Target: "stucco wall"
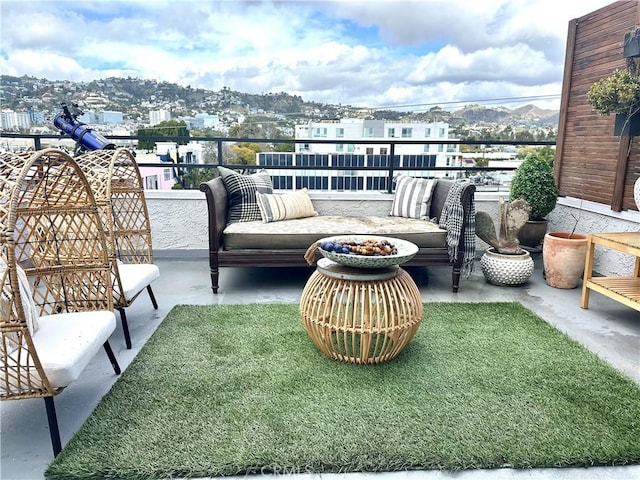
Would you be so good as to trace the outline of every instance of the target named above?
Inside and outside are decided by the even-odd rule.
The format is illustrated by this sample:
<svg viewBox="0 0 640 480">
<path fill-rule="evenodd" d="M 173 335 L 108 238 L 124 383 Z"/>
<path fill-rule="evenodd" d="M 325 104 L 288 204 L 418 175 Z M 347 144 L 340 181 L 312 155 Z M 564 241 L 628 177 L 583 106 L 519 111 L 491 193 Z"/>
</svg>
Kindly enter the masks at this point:
<svg viewBox="0 0 640 480">
<path fill-rule="evenodd" d="M 204 256 L 208 248 L 207 207 L 204 193 L 197 191 L 178 191 L 147 191 L 146 196 L 151 222 L 154 254 L 166 256 L 197 253 Z M 581 233 L 623 231 L 640 231 L 640 213 L 633 211 L 626 211 L 618 214 L 599 204 L 569 199 L 560 199 L 557 207 L 549 216 L 548 231 L 563 231 L 570 230 L 575 222 L 574 215 L 578 218 L 576 231 Z M 350 215 L 387 215 L 391 208 L 393 196 L 385 193 L 334 193 L 311 193 L 311 199 L 319 214 Z M 633 267 L 633 259 L 620 253 L 597 248 L 595 259 L 595 272 L 607 275 L 629 274 Z M 495 192 L 476 192 L 476 209 L 488 212 L 497 224 L 497 209 L 499 194 Z M 481 256 L 487 245 L 477 238 L 477 257 Z"/>
<path fill-rule="evenodd" d="M 548 217 L 548 226 L 547 231 L 571 231 L 575 228 L 575 232 L 586 234 L 593 232 L 640 232 L 640 213 L 636 211 L 626 210 L 622 212 L 614 212 L 607 206 L 597 203 L 564 197 L 559 199 L 558 204 Z M 603 247 L 597 246 L 594 255 L 594 271 L 607 276 L 630 275 L 633 273 L 634 260 L 632 256 Z"/>
</svg>

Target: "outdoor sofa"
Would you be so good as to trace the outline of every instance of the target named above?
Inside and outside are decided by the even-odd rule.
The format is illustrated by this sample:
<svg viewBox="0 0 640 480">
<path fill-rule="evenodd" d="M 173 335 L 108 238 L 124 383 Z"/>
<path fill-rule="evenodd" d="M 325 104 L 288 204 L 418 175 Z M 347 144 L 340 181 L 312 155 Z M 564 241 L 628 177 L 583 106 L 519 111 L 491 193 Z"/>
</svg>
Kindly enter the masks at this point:
<svg viewBox="0 0 640 480">
<path fill-rule="evenodd" d="M 343 235 L 378 235 L 403 239 L 415 243 L 419 248 L 418 252 L 405 266 L 451 265 L 452 269 L 452 291 L 458 292 L 461 273 L 471 267 L 475 255 L 474 204 L 475 186 L 469 182 L 458 182 L 446 179 L 433 180 L 434 186 L 431 192 L 425 219 L 378 215 L 374 216 L 320 215 L 266 222 L 260 219 L 251 221 L 230 221 L 230 198 L 237 198 L 237 192 L 230 192 L 221 175 L 200 185 L 200 190 L 205 193 L 208 206 L 209 261 L 212 291 L 218 293 L 220 267 L 311 267 L 304 255 L 309 247 L 322 238 Z M 451 211 L 450 205 L 453 201 L 458 211 L 453 222 L 444 222 L 456 229 L 455 233 L 439 226 L 442 222 L 443 213 Z M 448 194 L 455 184 L 456 194 Z M 218 168 L 227 173 L 230 169 Z"/>
</svg>

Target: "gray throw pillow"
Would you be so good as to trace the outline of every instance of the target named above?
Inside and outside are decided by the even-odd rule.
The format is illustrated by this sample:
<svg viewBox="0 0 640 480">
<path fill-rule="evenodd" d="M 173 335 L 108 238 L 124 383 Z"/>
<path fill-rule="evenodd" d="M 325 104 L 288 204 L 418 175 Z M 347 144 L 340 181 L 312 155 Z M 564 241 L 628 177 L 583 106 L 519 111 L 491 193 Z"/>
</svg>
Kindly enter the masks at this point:
<svg viewBox="0 0 640 480">
<path fill-rule="evenodd" d="M 269 194 L 274 192 L 271 178 L 266 171 L 262 171 L 249 175 L 244 175 L 224 167 L 217 167 L 226 189 L 228 200 L 228 214 L 227 223 L 249 222 L 263 219 L 256 198 L 256 192 L 265 193 Z"/>
</svg>

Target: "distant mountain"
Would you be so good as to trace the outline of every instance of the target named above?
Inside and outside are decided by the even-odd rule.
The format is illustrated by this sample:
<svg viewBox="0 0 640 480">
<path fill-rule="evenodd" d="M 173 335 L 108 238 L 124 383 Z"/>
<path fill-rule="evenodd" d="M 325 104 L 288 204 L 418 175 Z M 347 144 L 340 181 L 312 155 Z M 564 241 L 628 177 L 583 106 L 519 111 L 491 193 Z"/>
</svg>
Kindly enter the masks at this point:
<svg viewBox="0 0 640 480">
<path fill-rule="evenodd" d="M 2 75 L 0 79 L 0 103 L 3 109 L 44 112 L 46 118 L 51 118 L 60 111 L 60 102 L 78 103 L 83 110 L 123 112 L 125 119 L 134 122 L 146 122 L 150 111 L 164 109 L 170 111 L 173 118 L 194 116 L 199 113 L 217 114 L 221 117 L 232 114 L 236 115 L 269 117 L 280 126 L 291 126 L 302 121 L 357 117 L 409 122 L 420 121 L 441 121 L 456 125 L 503 125 L 535 127 L 557 127 L 558 111 L 544 110 L 530 104 L 513 110 L 502 107 L 471 105 L 452 113 L 435 106 L 427 112 L 402 112 L 386 110 L 377 110 L 305 101 L 299 96 L 286 93 L 251 94 L 234 91 L 226 87 L 218 91 L 134 78 L 109 78 L 86 82 L 54 81 L 26 76 L 19 77 Z"/>
<path fill-rule="evenodd" d="M 504 107 L 490 107 L 479 105 L 471 105 L 453 112 L 453 116 L 464 119 L 466 122 L 474 124 L 506 124 L 510 125 L 521 124 L 530 124 L 538 126 L 557 126 L 559 117 L 559 111 L 543 109 L 533 105 L 527 105 L 511 110 Z"/>
</svg>

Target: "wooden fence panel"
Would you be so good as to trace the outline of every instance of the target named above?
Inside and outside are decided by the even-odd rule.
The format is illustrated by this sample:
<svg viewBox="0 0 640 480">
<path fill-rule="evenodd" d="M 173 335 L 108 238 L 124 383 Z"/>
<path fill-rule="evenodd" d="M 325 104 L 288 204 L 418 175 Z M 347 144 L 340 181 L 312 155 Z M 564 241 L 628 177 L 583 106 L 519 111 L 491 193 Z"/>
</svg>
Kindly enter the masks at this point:
<svg viewBox="0 0 640 480">
<path fill-rule="evenodd" d="M 619 151 L 627 139 L 613 135 L 615 115 L 601 116 L 592 111 L 585 95 L 593 83 L 609 75 L 617 68 L 621 69 L 627 67 L 621 51 L 624 34 L 638 23 L 638 0 L 617 2 L 570 22 L 569 28 L 558 134 L 558 145 L 555 164 L 555 172 L 561 196 L 568 196 L 610 205 L 613 210 L 636 208 L 633 198 L 633 184 L 640 171 L 640 147 L 632 141 L 629 159 L 624 159 L 624 169 L 619 163 Z M 619 188 L 614 188 L 618 181 Z"/>
</svg>

